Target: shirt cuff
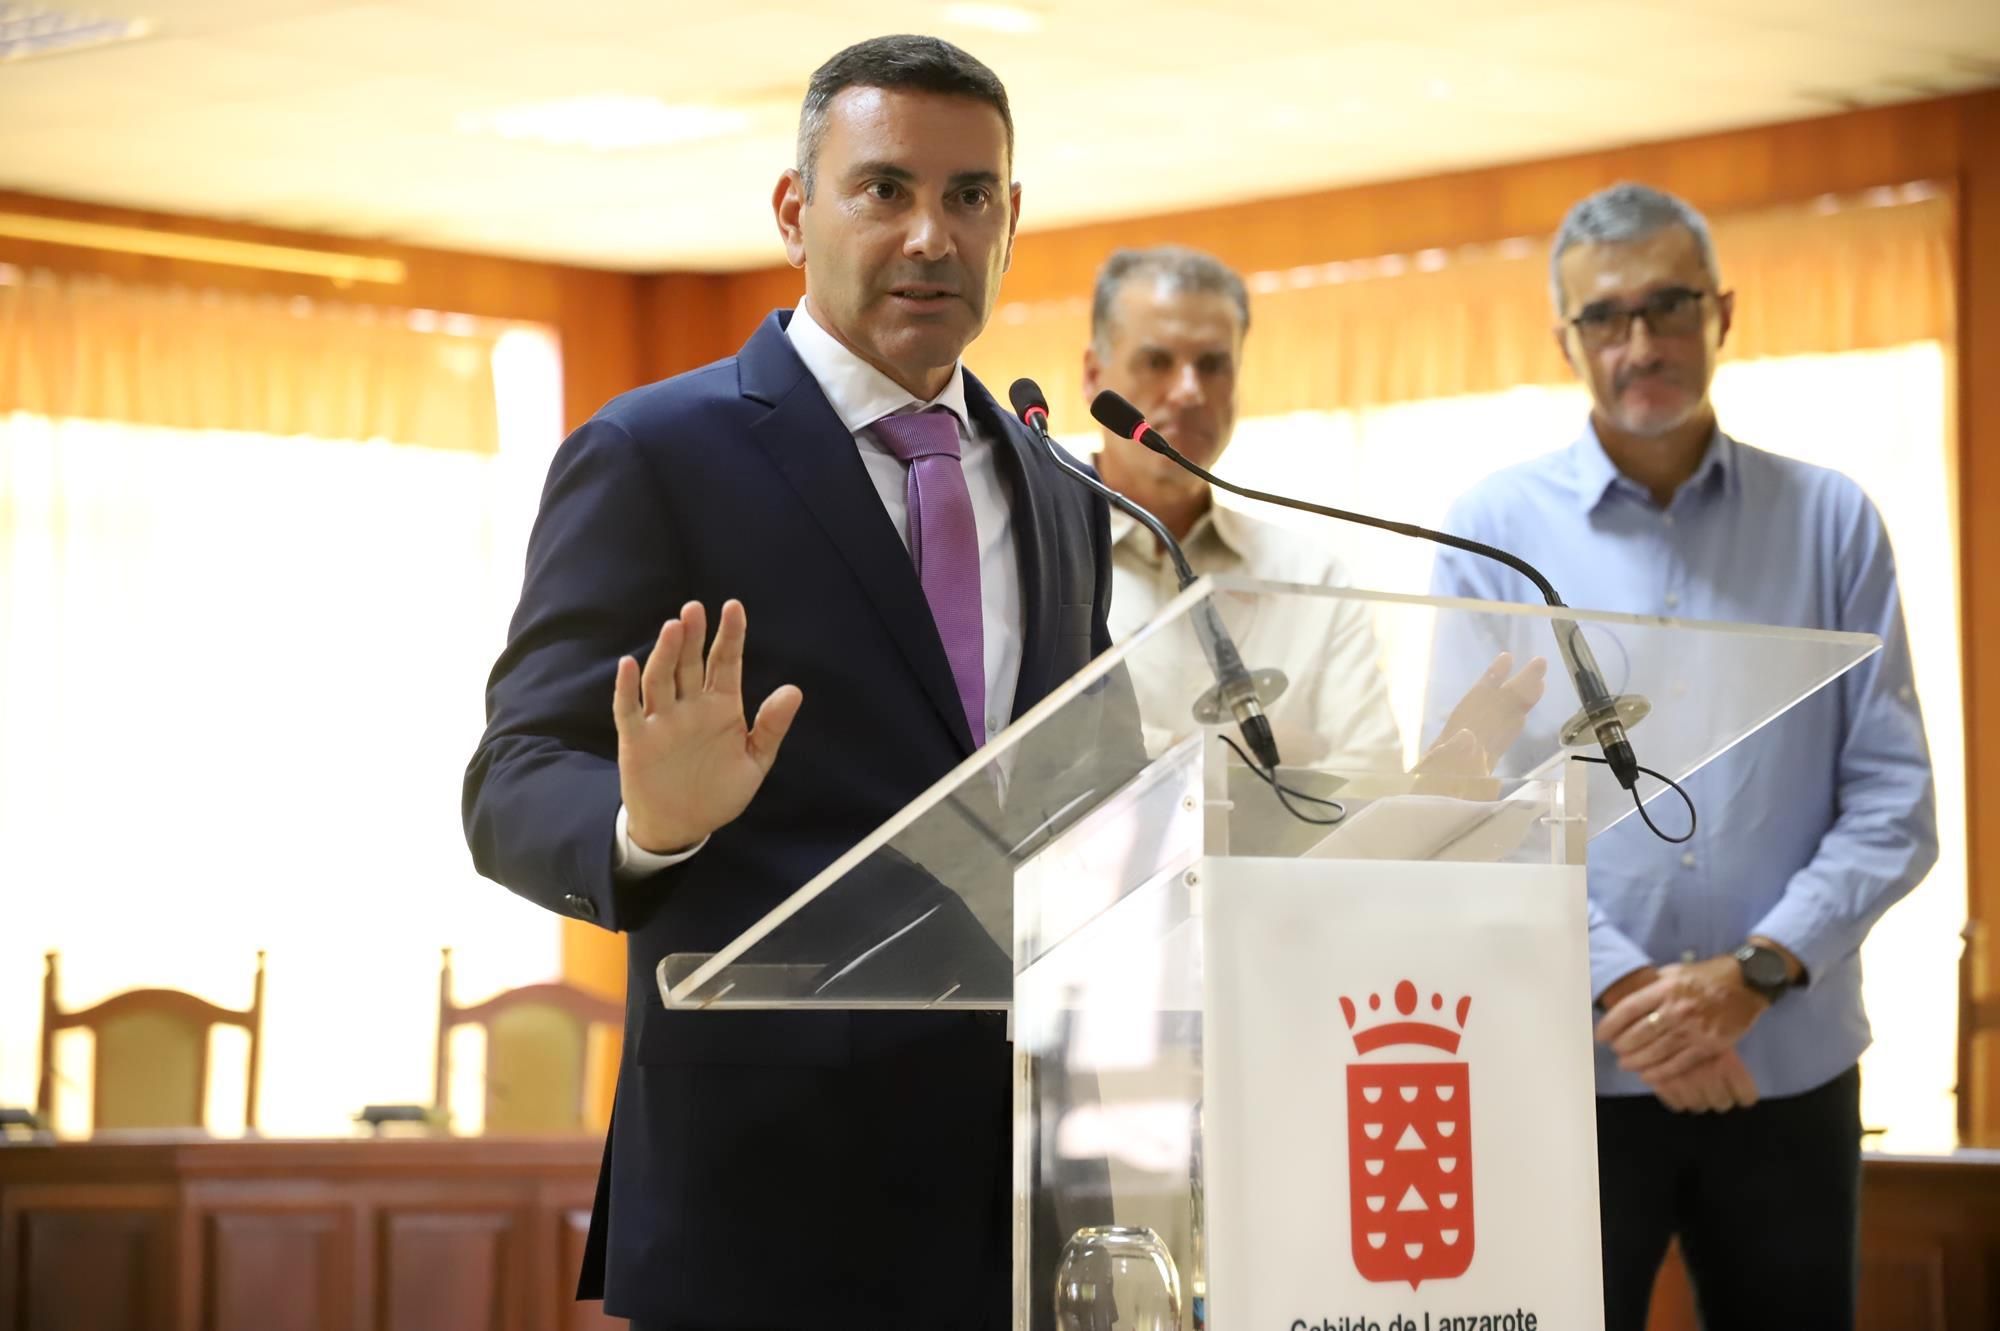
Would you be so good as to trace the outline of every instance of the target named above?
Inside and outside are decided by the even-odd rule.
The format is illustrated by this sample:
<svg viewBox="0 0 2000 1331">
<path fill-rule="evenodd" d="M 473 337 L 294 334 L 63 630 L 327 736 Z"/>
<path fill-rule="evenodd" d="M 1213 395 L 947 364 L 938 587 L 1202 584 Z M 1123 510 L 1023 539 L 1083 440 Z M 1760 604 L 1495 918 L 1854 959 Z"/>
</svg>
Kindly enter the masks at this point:
<svg viewBox="0 0 2000 1331">
<path fill-rule="evenodd" d="M 1837 939 L 1843 922 L 1818 894 L 1807 891 L 1796 880 L 1762 918 L 1748 931 L 1748 935 L 1769 938 L 1798 959 L 1804 969 L 1800 984 L 1808 988 L 1815 977 L 1829 969 L 1839 958 Z"/>
<path fill-rule="evenodd" d="M 1651 958 L 1615 928 L 1607 923 L 1590 929 L 1589 944 L 1592 996 L 1594 1002 L 1599 1002 L 1610 987 L 1625 977 L 1654 964 Z"/>
<path fill-rule="evenodd" d="M 622 803 L 615 820 L 613 868 L 614 876 L 621 881 L 631 881 L 646 877 L 690 859 L 707 844 L 707 837 L 686 850 L 660 854 L 639 847 L 629 838 L 628 813 Z"/>
</svg>

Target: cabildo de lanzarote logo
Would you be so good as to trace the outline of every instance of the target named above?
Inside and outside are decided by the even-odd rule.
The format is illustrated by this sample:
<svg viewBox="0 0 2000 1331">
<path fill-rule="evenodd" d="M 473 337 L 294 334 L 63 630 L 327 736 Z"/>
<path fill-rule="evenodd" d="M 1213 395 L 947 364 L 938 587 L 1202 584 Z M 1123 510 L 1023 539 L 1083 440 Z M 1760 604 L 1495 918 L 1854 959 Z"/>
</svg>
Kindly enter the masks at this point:
<svg viewBox="0 0 2000 1331">
<path fill-rule="evenodd" d="M 1339 1000 L 1357 1056 L 1347 1069 L 1349 1186 L 1353 1257 L 1360 1276 L 1371 1282 L 1407 1282 L 1414 1291 L 1422 1282 L 1454 1279 L 1468 1271 L 1474 1248 L 1468 1064 L 1461 1060 L 1412 1062 L 1369 1061 L 1373 1055 L 1420 1045 L 1456 1056 L 1471 1003 L 1470 997 L 1458 997 L 1447 1025 L 1442 994 L 1429 995 L 1430 1020 L 1419 1018 L 1419 992 L 1406 978 L 1393 991 L 1394 1014 L 1382 1012 L 1381 994 L 1369 993 L 1364 1015 L 1346 995 Z"/>
</svg>

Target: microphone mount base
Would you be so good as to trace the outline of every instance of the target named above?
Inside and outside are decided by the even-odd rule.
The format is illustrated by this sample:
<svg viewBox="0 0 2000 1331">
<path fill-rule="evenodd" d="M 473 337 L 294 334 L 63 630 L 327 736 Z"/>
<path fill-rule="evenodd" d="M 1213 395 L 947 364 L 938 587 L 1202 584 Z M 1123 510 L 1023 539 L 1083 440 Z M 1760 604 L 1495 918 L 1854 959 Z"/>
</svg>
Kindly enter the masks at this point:
<svg viewBox="0 0 2000 1331">
<path fill-rule="evenodd" d="M 1237 719 L 1221 684 L 1209 689 L 1197 698 L 1192 707 L 1193 716 L 1197 722 L 1205 726 L 1231 724 Z M 1273 668 L 1248 671 L 1259 707 L 1267 709 L 1287 689 L 1289 681 L 1284 672 Z"/>
<path fill-rule="evenodd" d="M 1597 743 L 1596 728 L 1606 705 L 1615 711 L 1618 720 L 1628 732 L 1648 716 L 1652 710 L 1649 700 L 1640 695 L 1622 694 L 1609 699 L 1608 703 L 1579 711 L 1563 724 L 1559 733 L 1559 742 L 1566 747 L 1594 747 Z"/>
</svg>

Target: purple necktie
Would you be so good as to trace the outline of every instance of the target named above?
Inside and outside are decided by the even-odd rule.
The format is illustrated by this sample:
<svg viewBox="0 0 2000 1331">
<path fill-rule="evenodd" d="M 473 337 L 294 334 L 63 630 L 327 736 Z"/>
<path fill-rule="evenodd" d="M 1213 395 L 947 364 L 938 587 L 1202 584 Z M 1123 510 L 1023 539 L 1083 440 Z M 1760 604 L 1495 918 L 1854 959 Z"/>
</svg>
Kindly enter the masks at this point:
<svg viewBox="0 0 2000 1331">
<path fill-rule="evenodd" d="M 949 661 L 975 746 L 985 743 L 985 670 L 979 548 L 972 504 L 963 469 L 956 417 L 946 408 L 934 407 L 921 412 L 881 418 L 870 427 L 885 449 L 908 465 L 907 496 L 911 555 Z"/>
</svg>

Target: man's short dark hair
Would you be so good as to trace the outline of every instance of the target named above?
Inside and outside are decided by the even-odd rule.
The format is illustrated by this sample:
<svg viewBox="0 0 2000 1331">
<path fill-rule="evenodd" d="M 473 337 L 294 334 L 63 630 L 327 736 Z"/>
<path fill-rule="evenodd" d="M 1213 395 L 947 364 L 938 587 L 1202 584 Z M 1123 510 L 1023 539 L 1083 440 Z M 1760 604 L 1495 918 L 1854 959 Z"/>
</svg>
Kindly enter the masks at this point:
<svg viewBox="0 0 2000 1331">
<path fill-rule="evenodd" d="M 1239 314 L 1239 332 L 1246 335 L 1251 322 L 1247 289 L 1240 275 L 1212 254 L 1182 246 L 1167 245 L 1141 249 L 1122 249 L 1113 253 L 1098 272 L 1091 310 L 1091 341 L 1100 356 L 1109 354 L 1115 303 L 1120 292 L 1131 281 L 1147 279 L 1180 293 L 1225 295 Z"/>
<path fill-rule="evenodd" d="M 831 104 L 839 93 L 850 87 L 908 90 L 966 97 L 994 107 L 1005 126 L 1009 168 L 1014 147 L 1014 128 L 1005 87 L 989 67 L 962 49 L 942 39 L 920 35 L 893 35 L 869 39 L 844 49 L 825 62 L 811 77 L 800 115 L 797 139 L 797 168 L 805 201 L 813 198 L 817 157 L 826 132 Z"/>
</svg>

